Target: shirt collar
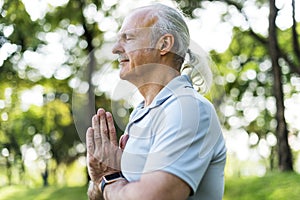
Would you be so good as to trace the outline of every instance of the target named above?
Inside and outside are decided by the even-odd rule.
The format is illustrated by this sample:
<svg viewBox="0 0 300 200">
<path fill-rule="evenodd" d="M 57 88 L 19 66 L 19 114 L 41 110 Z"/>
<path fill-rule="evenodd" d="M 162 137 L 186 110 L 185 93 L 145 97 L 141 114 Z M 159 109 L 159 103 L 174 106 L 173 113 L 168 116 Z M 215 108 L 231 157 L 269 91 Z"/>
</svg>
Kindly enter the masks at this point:
<svg viewBox="0 0 300 200">
<path fill-rule="evenodd" d="M 176 92 L 176 90 L 184 88 L 193 88 L 190 78 L 186 75 L 180 75 L 171 80 L 156 96 L 153 100 L 152 103 L 146 108 L 150 109 L 160 105 Z M 142 109 L 144 106 L 144 101 L 142 101 L 137 107 L 137 109 Z"/>
<path fill-rule="evenodd" d="M 192 85 L 190 78 L 186 75 L 180 75 L 171 80 L 155 97 L 150 105 L 146 107 L 144 107 L 144 101 L 141 102 L 133 111 L 130 116 L 130 121 L 126 128 L 126 130 L 129 134 L 129 130 L 132 124 L 145 116 L 151 109 L 161 105 L 169 98 L 175 94 L 179 92 L 180 94 L 180 90 L 184 88 L 193 88 Z"/>
</svg>

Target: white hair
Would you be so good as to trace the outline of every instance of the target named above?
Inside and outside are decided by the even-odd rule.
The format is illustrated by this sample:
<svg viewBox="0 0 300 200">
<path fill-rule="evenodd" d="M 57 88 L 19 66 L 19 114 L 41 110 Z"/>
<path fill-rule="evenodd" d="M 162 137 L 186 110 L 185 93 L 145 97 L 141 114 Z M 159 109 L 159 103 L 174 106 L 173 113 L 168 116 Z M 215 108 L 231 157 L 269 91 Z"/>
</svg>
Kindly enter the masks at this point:
<svg viewBox="0 0 300 200">
<path fill-rule="evenodd" d="M 174 36 L 175 39 L 175 43 L 173 48 L 172 51 L 183 58 L 184 58 L 187 52 L 190 42 L 190 36 L 188 27 L 186 23 L 182 14 L 177 10 L 165 5 L 161 4 L 154 4 L 153 6 L 152 4 L 154 11 L 155 9 L 155 15 L 158 19 L 156 23 L 153 27 L 154 34 L 156 38 L 155 38 L 154 42 L 156 42 L 158 38 L 165 34 L 170 33 Z"/>
<path fill-rule="evenodd" d="M 158 19 L 152 30 L 153 44 L 156 43 L 159 38 L 165 34 L 169 33 L 173 35 L 175 41 L 172 50 L 173 53 L 179 56 L 182 66 L 180 70 L 181 74 L 185 74 L 189 76 L 195 88 L 202 93 L 206 93 L 210 89 L 212 82 L 212 73 L 210 68 L 211 60 L 208 54 L 201 48 L 196 49 L 197 54 L 190 49 L 190 38 L 189 29 L 185 21 L 182 13 L 178 10 L 162 4 L 157 3 L 145 7 L 150 8 L 154 10 L 153 15 L 157 17 Z"/>
<path fill-rule="evenodd" d="M 213 81 L 213 77 L 212 72 L 210 67 L 213 63 L 208 54 L 203 50 L 197 50 L 198 54 L 193 53 L 189 48 L 188 51 L 188 58 L 181 68 L 181 74 L 185 74 L 189 76 L 195 88 L 196 89 L 200 92 L 204 94 L 208 92 L 211 86 Z"/>
</svg>

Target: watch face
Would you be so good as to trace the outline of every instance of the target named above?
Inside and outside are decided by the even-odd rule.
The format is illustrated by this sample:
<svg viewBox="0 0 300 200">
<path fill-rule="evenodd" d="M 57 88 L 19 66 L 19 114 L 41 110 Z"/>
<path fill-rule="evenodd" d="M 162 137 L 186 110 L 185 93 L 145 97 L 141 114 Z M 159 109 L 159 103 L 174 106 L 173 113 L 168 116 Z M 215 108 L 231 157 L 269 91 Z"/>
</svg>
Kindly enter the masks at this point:
<svg viewBox="0 0 300 200">
<path fill-rule="evenodd" d="M 116 173 L 112 174 L 104 176 L 104 178 L 108 181 L 116 179 L 122 177 L 121 173 Z"/>
<path fill-rule="evenodd" d="M 103 178 L 101 182 L 101 189 L 100 189 L 103 194 L 104 189 L 106 185 L 114 182 L 118 180 L 124 179 L 124 175 L 123 177 L 122 172 L 117 172 L 115 173 L 103 176 Z"/>
</svg>

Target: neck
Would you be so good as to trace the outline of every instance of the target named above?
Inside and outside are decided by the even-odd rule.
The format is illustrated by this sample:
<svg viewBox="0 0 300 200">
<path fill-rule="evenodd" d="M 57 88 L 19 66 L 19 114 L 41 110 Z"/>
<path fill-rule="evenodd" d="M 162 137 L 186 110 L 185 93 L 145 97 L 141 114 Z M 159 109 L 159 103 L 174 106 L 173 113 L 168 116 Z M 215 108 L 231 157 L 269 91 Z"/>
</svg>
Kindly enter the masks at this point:
<svg viewBox="0 0 300 200">
<path fill-rule="evenodd" d="M 159 73 L 153 73 L 150 77 L 148 73 L 147 78 L 144 78 L 139 84 L 135 84 L 139 90 L 141 94 L 144 98 L 145 102 L 145 106 L 147 106 L 151 104 L 153 100 L 156 96 L 171 80 L 180 75 L 180 74 L 178 71 L 174 70 L 170 70 L 167 72 L 161 72 L 161 69 Z"/>
</svg>

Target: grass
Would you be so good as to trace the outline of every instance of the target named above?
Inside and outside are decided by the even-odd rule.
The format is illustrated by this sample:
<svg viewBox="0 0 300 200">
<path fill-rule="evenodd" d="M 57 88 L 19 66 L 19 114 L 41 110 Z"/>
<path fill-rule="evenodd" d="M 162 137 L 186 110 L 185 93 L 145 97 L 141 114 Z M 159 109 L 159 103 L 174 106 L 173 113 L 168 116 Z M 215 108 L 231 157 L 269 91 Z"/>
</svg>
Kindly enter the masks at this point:
<svg viewBox="0 0 300 200">
<path fill-rule="evenodd" d="M 24 186 L 6 186 L 8 187 L 1 188 L 0 191 L 0 200 L 9 200 L 13 199 L 20 200 L 87 200 L 86 190 L 86 186 L 78 187 L 59 187 L 51 186 L 44 188 L 27 188 Z"/>
<path fill-rule="evenodd" d="M 300 197 L 300 175 L 295 173 L 275 173 L 273 174 L 269 174 L 261 178 L 257 177 L 247 178 L 231 178 L 227 179 L 225 189 L 225 193 L 224 200 L 298 200 Z"/>
<path fill-rule="evenodd" d="M 272 173 L 274 174 L 269 174 L 263 177 L 231 178 L 227 178 L 226 181 L 224 200 L 298 200 L 300 196 L 300 175 L 295 173 Z M 51 200 L 55 199 L 62 200 L 87 200 L 86 191 L 86 186 L 78 187 L 61 187 L 51 186 L 44 188 L 37 188 L 31 189 L 24 186 L 9 186 L 0 188 L 0 200 L 9 200 L 13 199 L 22 200 Z"/>
</svg>

